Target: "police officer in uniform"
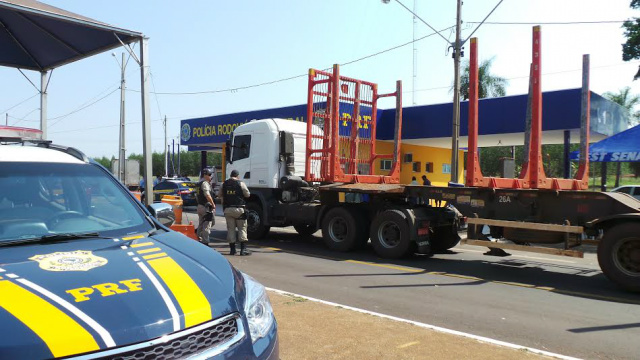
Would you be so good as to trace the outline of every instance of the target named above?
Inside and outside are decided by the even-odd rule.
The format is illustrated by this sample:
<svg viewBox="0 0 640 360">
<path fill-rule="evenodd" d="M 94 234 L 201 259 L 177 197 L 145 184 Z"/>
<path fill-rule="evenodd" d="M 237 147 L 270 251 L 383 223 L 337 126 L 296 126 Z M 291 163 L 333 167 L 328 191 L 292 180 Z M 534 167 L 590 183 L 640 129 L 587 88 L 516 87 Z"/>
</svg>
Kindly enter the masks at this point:
<svg viewBox="0 0 640 360">
<path fill-rule="evenodd" d="M 247 220 L 245 210 L 246 198 L 249 198 L 250 193 L 246 185 L 238 179 L 239 173 L 237 170 L 232 170 L 229 178 L 223 183 L 221 191 L 224 214 L 227 226 L 227 237 L 230 247 L 230 255 L 236 255 L 236 239 L 240 243 L 240 255 L 250 255 L 250 251 L 246 248 L 247 238 Z M 236 237 L 236 227 L 238 231 L 237 238 Z"/>
<path fill-rule="evenodd" d="M 210 229 L 215 223 L 215 219 L 214 215 L 215 209 L 215 204 L 211 194 L 211 187 L 210 183 L 211 179 L 211 171 L 207 169 L 202 169 L 203 179 L 199 182 L 196 195 L 197 204 L 197 212 L 199 220 L 199 224 L 197 230 L 197 235 L 201 243 L 208 245 L 209 241 Z"/>
</svg>

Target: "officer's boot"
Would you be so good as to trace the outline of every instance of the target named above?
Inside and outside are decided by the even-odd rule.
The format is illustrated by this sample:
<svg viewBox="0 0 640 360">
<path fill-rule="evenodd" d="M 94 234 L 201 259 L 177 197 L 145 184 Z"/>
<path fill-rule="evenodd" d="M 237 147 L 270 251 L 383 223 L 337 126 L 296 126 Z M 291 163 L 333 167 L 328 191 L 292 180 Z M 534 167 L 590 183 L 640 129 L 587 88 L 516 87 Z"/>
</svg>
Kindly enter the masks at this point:
<svg viewBox="0 0 640 360">
<path fill-rule="evenodd" d="M 230 251 L 229 255 L 235 255 L 236 253 L 236 245 L 237 244 L 233 243 L 228 244 L 230 245 Z"/>
<path fill-rule="evenodd" d="M 251 255 L 251 252 L 247 249 L 246 244 L 246 242 L 241 242 L 240 247 L 241 245 L 240 251 L 240 255 L 243 256 L 247 255 Z"/>
</svg>

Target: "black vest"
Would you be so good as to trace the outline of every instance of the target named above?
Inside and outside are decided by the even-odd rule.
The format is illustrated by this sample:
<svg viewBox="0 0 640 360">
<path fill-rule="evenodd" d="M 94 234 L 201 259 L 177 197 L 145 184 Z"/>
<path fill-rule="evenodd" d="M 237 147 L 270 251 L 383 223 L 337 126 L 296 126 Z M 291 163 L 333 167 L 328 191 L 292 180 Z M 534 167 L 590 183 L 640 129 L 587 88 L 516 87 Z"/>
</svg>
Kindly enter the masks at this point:
<svg viewBox="0 0 640 360">
<path fill-rule="evenodd" d="M 203 183 L 207 180 L 203 180 L 199 182 L 198 183 L 197 185 L 196 200 L 199 206 L 200 205 L 205 205 L 209 202 L 208 201 L 202 189 L 202 187 Z"/>
<path fill-rule="evenodd" d="M 223 208 L 231 207 L 244 206 L 245 202 L 240 181 L 230 178 L 224 182 L 222 186 L 223 196 Z"/>
</svg>

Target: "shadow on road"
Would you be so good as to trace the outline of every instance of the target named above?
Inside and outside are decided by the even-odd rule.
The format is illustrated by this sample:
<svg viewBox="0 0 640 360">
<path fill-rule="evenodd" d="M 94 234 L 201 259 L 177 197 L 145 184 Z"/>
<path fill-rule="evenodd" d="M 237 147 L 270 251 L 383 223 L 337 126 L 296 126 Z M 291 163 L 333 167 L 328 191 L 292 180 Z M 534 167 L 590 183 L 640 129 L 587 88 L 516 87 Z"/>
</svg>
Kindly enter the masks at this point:
<svg viewBox="0 0 640 360">
<path fill-rule="evenodd" d="M 410 269 L 396 269 L 399 273 L 347 274 L 312 274 L 307 277 L 334 277 L 396 275 L 408 276 L 425 274 L 445 276 L 462 280 L 453 284 L 431 283 L 407 285 L 388 285 L 382 287 L 417 287 L 454 285 L 459 286 L 471 285 L 475 286 L 487 283 L 494 283 L 519 286 L 533 289 L 542 290 L 569 296 L 621 303 L 640 304 L 640 297 L 636 294 L 625 292 L 610 281 L 598 270 L 581 266 L 542 262 L 512 257 L 500 258 L 457 252 L 453 249 L 441 254 L 429 255 L 416 254 L 409 258 L 392 260 L 379 258 L 369 244 L 366 248 L 355 252 L 341 253 L 328 250 L 324 245 L 320 233 L 307 237 L 302 237 L 296 233 L 284 231 L 272 230 L 265 239 L 258 241 L 249 241 L 253 252 L 275 255 L 284 252 L 336 261 L 356 261 L 391 267 L 405 267 Z M 228 254 L 228 245 L 220 242 L 212 244 L 212 247 L 224 254 Z M 224 239 L 227 232 L 213 230 L 212 238 Z M 362 287 L 363 288 L 377 288 L 381 286 Z"/>
</svg>

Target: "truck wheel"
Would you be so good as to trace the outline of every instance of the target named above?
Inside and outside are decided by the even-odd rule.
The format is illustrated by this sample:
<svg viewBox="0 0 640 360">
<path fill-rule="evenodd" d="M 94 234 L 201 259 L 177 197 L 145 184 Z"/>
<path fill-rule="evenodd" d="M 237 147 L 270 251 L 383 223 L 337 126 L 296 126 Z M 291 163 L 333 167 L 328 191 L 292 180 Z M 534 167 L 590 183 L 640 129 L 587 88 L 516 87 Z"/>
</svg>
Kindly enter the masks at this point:
<svg viewBox="0 0 640 360">
<path fill-rule="evenodd" d="M 263 216 L 263 212 L 261 206 L 255 202 L 250 202 L 246 204 L 247 226 L 247 235 L 249 239 L 256 240 L 264 238 L 270 230 L 270 227 L 265 225 L 265 222 Z"/>
<path fill-rule="evenodd" d="M 604 236 L 598 247 L 598 262 L 603 272 L 609 279 L 628 291 L 640 292 L 640 223 L 624 223 L 615 226 L 605 231 Z"/>
<path fill-rule="evenodd" d="M 362 237 L 366 236 L 366 232 L 362 229 L 358 227 L 359 224 L 357 216 L 347 209 L 339 206 L 328 211 L 322 222 L 322 231 L 323 239 L 328 248 L 338 251 L 345 252 L 356 248 Z"/>
<path fill-rule="evenodd" d="M 306 237 L 310 236 L 318 230 L 316 226 L 305 224 L 298 224 L 300 225 L 295 225 L 293 226 L 299 235 Z"/>
<path fill-rule="evenodd" d="M 454 226 L 442 226 L 434 229 L 434 233 L 430 240 L 430 244 L 432 252 L 440 252 L 448 250 L 456 246 L 460 242 L 460 237 Z"/>
<path fill-rule="evenodd" d="M 399 210 L 385 210 L 376 216 L 371 226 L 370 233 L 371 242 L 376 253 L 383 258 L 400 258 L 406 256 L 413 250 L 411 246 L 416 244 L 412 243 L 410 237 L 410 230 L 406 215 Z"/>
</svg>

